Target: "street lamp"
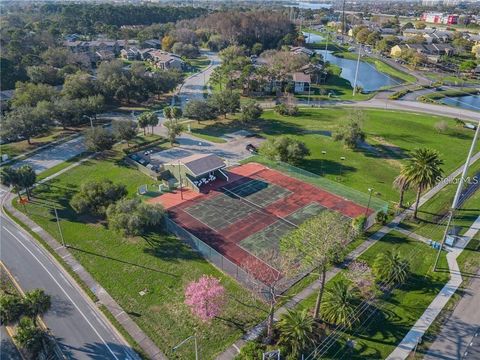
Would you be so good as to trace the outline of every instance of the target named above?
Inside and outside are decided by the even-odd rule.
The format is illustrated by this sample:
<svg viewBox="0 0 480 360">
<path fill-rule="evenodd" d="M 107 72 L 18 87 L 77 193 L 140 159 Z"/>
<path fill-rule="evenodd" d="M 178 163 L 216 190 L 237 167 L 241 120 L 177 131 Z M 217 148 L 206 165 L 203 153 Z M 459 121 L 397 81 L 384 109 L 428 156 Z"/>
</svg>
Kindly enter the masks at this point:
<svg viewBox="0 0 480 360">
<path fill-rule="evenodd" d="M 365 217 L 369 216 L 368 215 L 368 213 L 370 205 L 373 189 L 374 188 L 368 188 L 369 196 L 366 210 L 365 211 Z"/>
<path fill-rule="evenodd" d="M 324 175 L 323 166 L 324 156 L 325 156 L 327 152 L 322 150 L 321 153 L 322 154 L 321 161 L 320 165 L 321 175 Z"/>
<path fill-rule="evenodd" d="M 342 178 L 343 174 L 343 162 L 344 162 L 346 158 L 343 156 L 341 157 L 340 158 L 341 161 L 340 166 L 340 175 Z"/>
<path fill-rule="evenodd" d="M 191 336 L 190 336 L 182 341 L 174 347 L 173 346 L 172 351 L 175 351 L 185 343 L 191 339 L 193 338 L 194 339 L 195 355 L 195 360 L 199 360 L 198 351 L 197 341 L 197 337 L 196 334 Z"/>
</svg>

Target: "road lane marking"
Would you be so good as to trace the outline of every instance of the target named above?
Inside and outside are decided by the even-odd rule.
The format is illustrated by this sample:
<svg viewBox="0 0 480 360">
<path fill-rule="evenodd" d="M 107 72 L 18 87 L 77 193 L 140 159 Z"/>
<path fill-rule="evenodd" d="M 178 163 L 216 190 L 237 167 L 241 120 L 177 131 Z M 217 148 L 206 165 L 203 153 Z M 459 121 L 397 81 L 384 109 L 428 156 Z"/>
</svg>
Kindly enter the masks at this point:
<svg viewBox="0 0 480 360">
<path fill-rule="evenodd" d="M 4 227 L 7 232 L 16 239 L 18 243 L 28 251 L 36 260 L 40 265 L 49 275 L 52 279 L 62 291 L 65 295 L 75 307 L 84 319 L 93 330 L 95 333 L 101 340 L 112 355 L 116 360 L 120 360 L 115 354 L 106 342 L 86 316 L 79 307 L 69 295 L 62 286 L 53 276 L 50 271 L 46 268 L 36 255 L 31 252 L 30 249 L 23 244 L 20 239 L 16 236 L 8 229 Z M 97 319 L 99 317 L 95 316 Z"/>
</svg>

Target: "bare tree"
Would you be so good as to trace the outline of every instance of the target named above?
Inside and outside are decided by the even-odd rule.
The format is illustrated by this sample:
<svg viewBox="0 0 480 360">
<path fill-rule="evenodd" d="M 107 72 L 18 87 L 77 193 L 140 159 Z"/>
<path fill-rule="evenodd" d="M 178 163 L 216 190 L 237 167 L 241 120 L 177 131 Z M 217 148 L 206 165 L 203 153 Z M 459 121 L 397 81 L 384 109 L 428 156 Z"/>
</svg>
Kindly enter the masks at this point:
<svg viewBox="0 0 480 360">
<path fill-rule="evenodd" d="M 332 211 L 323 211 L 317 216 L 312 218 L 301 225 L 281 240 L 281 248 L 286 257 L 293 258 L 303 270 L 310 271 L 317 268 L 321 285 L 318 292 L 314 312 L 314 317 L 319 318 L 320 307 L 322 300 L 328 267 L 341 260 L 344 255 L 344 250 L 347 244 L 352 241 L 356 233 L 350 224 L 339 213 Z"/>
<path fill-rule="evenodd" d="M 289 277 L 293 275 L 297 268 L 290 257 L 284 256 L 277 250 L 271 249 L 265 251 L 256 258 L 251 257 L 244 262 L 243 266 L 249 276 L 249 280 L 250 286 L 261 299 L 267 302 L 268 306 L 267 325 L 267 339 L 270 340 L 273 334 L 274 318 L 275 309 L 285 290 L 285 283 Z"/>
</svg>

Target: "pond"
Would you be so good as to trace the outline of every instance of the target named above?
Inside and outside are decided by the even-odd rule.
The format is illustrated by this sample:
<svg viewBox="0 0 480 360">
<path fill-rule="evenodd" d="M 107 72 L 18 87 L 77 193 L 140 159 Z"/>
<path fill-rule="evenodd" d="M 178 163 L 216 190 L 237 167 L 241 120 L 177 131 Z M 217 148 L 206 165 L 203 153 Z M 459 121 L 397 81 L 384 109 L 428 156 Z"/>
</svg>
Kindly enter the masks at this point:
<svg viewBox="0 0 480 360">
<path fill-rule="evenodd" d="M 385 74 L 377 70 L 374 65 L 363 61 L 361 61 L 359 65 L 357 84 L 366 92 L 370 92 L 378 90 L 384 87 L 394 86 L 402 83 L 402 81 Z M 342 69 L 340 77 L 350 82 L 353 87 L 357 62 L 356 60 L 347 59 L 336 56 L 332 54 L 332 51 L 326 51 L 326 60 L 333 64 L 338 66 Z M 318 43 L 323 41 L 324 37 L 320 35 L 308 32 L 303 32 L 307 43 Z M 325 50 L 317 50 L 315 51 L 325 57 Z"/>
<path fill-rule="evenodd" d="M 445 98 L 441 100 L 442 103 L 446 105 L 453 106 L 469 110 L 478 111 L 480 110 L 480 95 L 466 95 L 468 96 L 453 97 Z"/>
<path fill-rule="evenodd" d="M 378 90 L 385 87 L 394 86 L 400 84 L 401 80 L 389 76 L 377 70 L 374 65 L 360 60 L 358 73 L 357 84 L 359 86 L 366 92 L 370 92 Z M 352 87 L 354 83 L 357 61 L 334 56 L 331 51 L 326 51 L 326 60 L 332 64 L 339 66 L 342 70 L 340 74 L 340 77 L 349 81 Z M 325 57 L 325 51 L 319 50 L 315 51 Z"/>
<path fill-rule="evenodd" d="M 298 2 L 290 4 L 284 6 L 289 7 L 296 7 L 302 9 L 310 9 L 314 10 L 323 9 L 328 9 L 332 7 L 332 4 L 328 3 L 320 3 L 302 2 Z"/>
</svg>

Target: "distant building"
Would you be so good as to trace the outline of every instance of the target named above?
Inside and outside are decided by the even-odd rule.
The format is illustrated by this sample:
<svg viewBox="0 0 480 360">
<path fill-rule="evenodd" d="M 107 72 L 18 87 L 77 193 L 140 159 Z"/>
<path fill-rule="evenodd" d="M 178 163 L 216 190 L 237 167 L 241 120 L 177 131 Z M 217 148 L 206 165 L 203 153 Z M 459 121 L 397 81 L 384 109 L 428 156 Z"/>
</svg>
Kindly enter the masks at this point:
<svg viewBox="0 0 480 360">
<path fill-rule="evenodd" d="M 293 78 L 294 86 L 294 93 L 303 93 L 309 90 L 311 82 L 311 78 L 309 74 L 306 74 L 302 72 L 294 72 L 292 78 Z"/>
<path fill-rule="evenodd" d="M 178 56 L 164 51 L 156 50 L 149 52 L 150 59 L 153 63 L 155 67 L 164 70 L 173 70 L 171 69 L 179 70 L 183 70 L 185 66 L 185 62 Z"/>
<path fill-rule="evenodd" d="M 160 49 L 161 47 L 161 41 L 157 39 L 148 39 L 150 40 L 145 40 L 142 44 L 142 48 L 149 48 Z"/>
<path fill-rule="evenodd" d="M 313 56 L 315 53 L 315 52 L 307 48 L 303 47 L 291 47 L 290 50 L 291 53 L 296 54 L 303 54 L 308 56 L 309 57 Z"/>
<path fill-rule="evenodd" d="M 423 13 L 420 18 L 421 20 L 429 23 L 450 25 L 457 24 L 459 16 L 456 14 L 448 14 L 432 12 L 427 12 L 429 13 Z"/>
<path fill-rule="evenodd" d="M 393 46 L 390 53 L 392 57 L 399 57 L 401 56 L 406 52 L 404 51 L 413 50 L 432 59 L 432 56 L 441 56 L 445 55 L 450 56 L 454 54 L 455 50 L 451 45 L 447 44 L 406 44 L 404 45 L 399 45 Z M 438 57 L 434 62 L 438 62 Z"/>
</svg>

